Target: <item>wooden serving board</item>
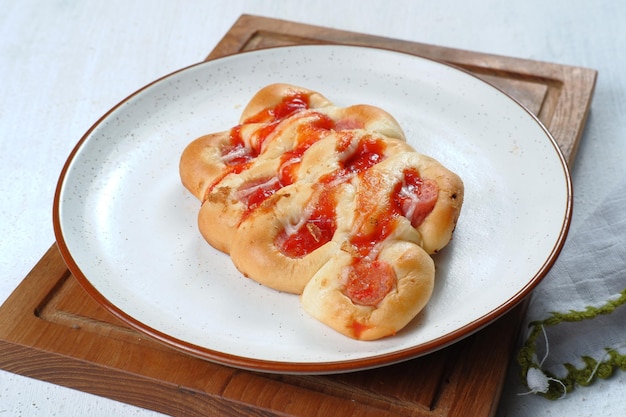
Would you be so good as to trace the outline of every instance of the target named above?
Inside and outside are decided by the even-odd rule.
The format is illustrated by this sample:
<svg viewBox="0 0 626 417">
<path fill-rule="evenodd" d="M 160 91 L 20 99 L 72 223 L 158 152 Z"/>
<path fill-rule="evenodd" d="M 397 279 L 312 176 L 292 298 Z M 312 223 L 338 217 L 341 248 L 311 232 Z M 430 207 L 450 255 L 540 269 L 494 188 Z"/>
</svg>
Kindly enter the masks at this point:
<svg viewBox="0 0 626 417">
<path fill-rule="evenodd" d="M 495 414 L 508 364 L 515 347 L 524 311 L 524 303 L 481 331 L 451 346 L 426 356 L 383 368 L 337 375 L 315 376 L 266 374 L 230 368 L 187 355 L 152 340 L 129 328 L 93 301 L 69 272 L 54 244 L 0 309 L 0 368 L 13 372 L 176 416 L 239 415 L 323 416 L 332 415 L 387 416 L 491 416 Z M 336 30 L 243 14 L 206 59 L 211 59 L 245 50 L 280 45 L 312 43 L 343 43 L 392 49 L 443 61 L 459 66 L 496 85 L 520 101 L 539 117 L 556 139 L 570 164 L 574 159 L 588 113 L 597 75 L 596 70 L 485 54 Z"/>
</svg>

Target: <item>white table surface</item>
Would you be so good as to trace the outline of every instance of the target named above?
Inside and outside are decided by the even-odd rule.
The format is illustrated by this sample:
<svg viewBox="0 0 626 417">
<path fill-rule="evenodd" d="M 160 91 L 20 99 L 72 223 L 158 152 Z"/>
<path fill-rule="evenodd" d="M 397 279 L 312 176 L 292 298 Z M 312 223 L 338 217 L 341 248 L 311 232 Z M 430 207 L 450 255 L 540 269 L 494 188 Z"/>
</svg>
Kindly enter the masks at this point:
<svg viewBox="0 0 626 417">
<path fill-rule="evenodd" d="M 593 68 L 600 72 L 590 117 L 573 171 L 575 210 L 572 225 L 574 231 L 616 183 L 625 177 L 626 129 L 626 3 L 613 0 L 568 0 L 508 2 L 492 0 L 390 1 L 353 1 L 323 0 L 304 2 L 282 0 L 252 1 L 130 1 L 126 0 L 74 1 L 0 0 L 0 303 L 4 302 L 54 241 L 51 217 L 53 196 L 60 169 L 77 141 L 99 117 L 129 94 L 158 77 L 202 60 L 240 15 L 248 13 L 450 47 Z M 0 370 L 0 416 L 155 416 L 154 412 L 5 372 Z M 533 395 L 519 396 L 526 389 L 510 376 L 499 410 L 498 416 L 597 416 L 622 415 L 626 394 L 626 379 L 620 370 L 612 379 L 598 381 L 594 386 L 576 391 L 563 400 L 552 402 Z"/>
</svg>

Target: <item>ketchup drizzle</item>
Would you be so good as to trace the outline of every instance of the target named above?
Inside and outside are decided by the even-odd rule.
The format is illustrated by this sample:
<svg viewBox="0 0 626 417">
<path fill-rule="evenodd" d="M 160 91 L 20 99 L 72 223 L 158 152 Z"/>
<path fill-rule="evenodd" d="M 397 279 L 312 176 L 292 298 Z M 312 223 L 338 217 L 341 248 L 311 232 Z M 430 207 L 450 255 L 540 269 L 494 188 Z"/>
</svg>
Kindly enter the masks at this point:
<svg viewBox="0 0 626 417">
<path fill-rule="evenodd" d="M 404 171 L 404 178 L 402 182 L 398 183 L 394 189 L 393 200 L 395 209 L 408 219 L 414 228 L 419 227 L 434 208 L 436 204 L 438 196 L 438 186 L 433 180 L 427 179 L 422 179 L 416 169 L 408 169 Z"/>
<path fill-rule="evenodd" d="M 262 123 L 266 125 L 255 132 L 255 141 L 251 143 L 254 149 L 257 154 L 261 152 L 262 146 L 265 141 L 274 131 L 280 122 L 303 110 L 309 109 L 309 94 L 302 92 L 296 92 L 283 98 L 281 102 L 274 107 L 269 107 L 250 117 L 244 121 L 244 124 L 257 123 Z"/>
<path fill-rule="evenodd" d="M 435 182 L 431 180 L 423 180 L 415 169 L 406 169 L 403 173 L 403 178 L 393 188 L 389 197 L 390 204 L 381 207 L 376 201 L 376 188 L 379 183 L 375 175 L 370 175 L 362 180 L 362 192 L 357 203 L 357 210 L 361 215 L 357 230 L 353 232 L 349 242 L 354 252 L 353 262 L 348 268 L 348 277 L 343 293 L 356 304 L 370 306 L 375 306 L 393 289 L 396 277 L 392 268 L 388 263 L 378 260 L 376 248 L 379 243 L 383 241 L 393 232 L 395 223 L 400 216 L 407 217 L 413 227 L 418 227 L 433 210 L 437 200 L 438 188 Z M 357 327 L 355 333 L 363 330 Z"/>
<path fill-rule="evenodd" d="M 243 172 L 251 166 L 254 159 L 259 156 L 263 142 L 274 130 L 279 123 L 298 112 L 309 108 L 309 94 L 301 92 L 296 92 L 285 97 L 276 106 L 265 109 L 247 119 L 242 123 L 230 129 L 228 143 L 223 146 L 220 151 L 225 168 L 221 174 L 207 189 L 204 201 L 215 187 L 227 176 L 232 173 L 237 174 Z M 256 180 L 252 183 L 242 185 L 238 191 L 239 196 L 244 196 L 242 201 L 246 206 L 248 212 L 259 206 L 262 202 L 281 188 L 293 182 L 294 171 L 290 171 L 290 177 L 280 178 L 278 183 L 266 180 Z M 242 130 L 245 125 L 255 123 L 266 123 L 267 125 L 259 129 L 255 133 L 257 141 L 251 146 L 246 146 L 242 136 Z M 257 187 L 252 194 L 246 193 L 246 189 Z M 300 156 L 306 150 L 302 149 Z"/>
<path fill-rule="evenodd" d="M 385 143 L 381 140 L 370 137 L 364 137 L 359 142 L 354 153 L 345 160 L 340 168 L 331 173 L 327 174 L 320 179 L 318 188 L 319 192 L 317 199 L 309 202 L 309 206 L 314 205 L 312 214 L 297 231 L 288 236 L 284 230 L 276 237 L 275 245 L 287 256 L 299 258 L 312 252 L 331 240 L 336 230 L 336 215 L 335 210 L 337 193 L 341 184 L 346 182 L 356 175 L 360 175 L 384 158 Z M 350 140 L 339 140 L 338 148 L 345 150 L 349 146 Z M 346 134 L 341 138 L 346 139 Z M 348 139 L 352 139 L 352 135 Z"/>
<path fill-rule="evenodd" d="M 323 189 L 320 193 L 311 213 L 308 219 L 295 232 L 288 235 L 286 230 L 281 231 L 275 239 L 275 243 L 284 255 L 294 258 L 300 258 L 312 252 L 331 240 L 336 230 L 336 219 L 335 214 L 336 198 L 334 190 L 329 190 Z"/>
</svg>

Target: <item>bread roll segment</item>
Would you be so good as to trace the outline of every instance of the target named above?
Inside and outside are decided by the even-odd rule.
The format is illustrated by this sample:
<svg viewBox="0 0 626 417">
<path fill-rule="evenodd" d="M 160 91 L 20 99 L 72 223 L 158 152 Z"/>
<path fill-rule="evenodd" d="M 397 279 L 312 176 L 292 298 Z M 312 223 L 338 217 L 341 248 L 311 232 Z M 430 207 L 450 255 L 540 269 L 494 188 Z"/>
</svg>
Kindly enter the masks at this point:
<svg viewBox="0 0 626 417">
<path fill-rule="evenodd" d="M 409 323 L 427 304 L 434 286 L 435 266 L 430 255 L 442 249 L 451 239 L 463 202 L 463 183 L 459 177 L 435 160 L 417 152 L 407 143 L 401 127 L 389 113 L 375 106 L 360 104 L 339 108 L 318 92 L 287 84 L 271 84 L 256 93 L 243 111 L 238 124 L 229 130 L 203 136 L 190 143 L 182 153 L 179 167 L 182 184 L 201 202 L 197 225 L 204 239 L 218 250 L 229 253 L 236 268 L 244 275 L 276 290 L 300 295 L 303 310 L 341 334 L 360 340 L 372 340 L 393 335 Z"/>
<path fill-rule="evenodd" d="M 435 269 L 433 260 L 420 246 L 404 241 L 394 241 L 385 244 L 378 257 L 378 262 L 385 262 L 392 267 L 396 284 L 377 306 L 360 305 L 352 300 L 346 293 L 346 277 L 355 260 L 349 252 L 339 252 L 317 272 L 306 286 L 301 297 L 302 308 L 313 317 L 337 331 L 351 338 L 362 340 L 373 340 L 388 336 L 394 335 L 403 328 L 421 311 L 428 301 L 432 293 L 434 285 Z"/>
<path fill-rule="evenodd" d="M 190 143 L 184 150 L 180 159 L 179 170 L 182 183 L 198 200 L 203 201 L 208 187 L 221 175 L 226 166 L 222 159 L 220 149 L 229 142 L 229 136 L 228 132 L 220 132 L 203 136 Z"/>
<path fill-rule="evenodd" d="M 353 188 L 348 184 L 342 184 L 334 191 L 342 197 L 331 214 L 335 227 L 328 241 L 320 239 L 319 243 L 324 243 L 312 251 L 296 256 L 291 256 L 283 251 L 277 241 L 282 233 L 286 234 L 285 238 L 308 226 L 307 220 L 311 217 L 318 203 L 319 193 L 315 183 L 298 183 L 282 189 L 269 199 L 242 222 L 234 238 L 230 254 L 234 264 L 244 275 L 250 277 L 263 284 L 280 291 L 297 294 L 301 294 L 311 277 L 331 258 L 337 253 L 348 232 L 354 207 Z"/>
<path fill-rule="evenodd" d="M 419 176 L 420 183 L 428 183 L 436 185 L 435 191 L 436 195 L 433 208 L 423 220 L 414 219 L 420 223 L 413 226 L 421 237 L 420 245 L 429 254 L 434 254 L 447 245 L 451 238 L 459 215 L 464 196 L 464 190 L 463 183 L 459 176 L 447 169 L 433 158 L 414 152 L 398 152 L 373 167 L 363 175 L 362 185 L 365 189 L 365 184 L 370 183 L 369 188 L 374 190 L 369 193 L 360 193 L 364 205 L 373 205 L 381 209 L 393 204 L 389 190 L 395 187 L 399 187 L 398 193 L 406 192 L 407 182 L 407 173 L 412 172 Z M 413 203 L 419 207 L 423 202 L 418 197 Z M 360 213 L 365 210 L 360 208 Z"/>
<path fill-rule="evenodd" d="M 244 109 L 240 118 L 240 124 L 246 123 L 251 119 L 256 121 L 264 116 L 270 117 L 268 113 L 276 113 L 275 109 L 284 102 L 285 97 L 297 97 L 293 106 L 297 106 L 300 102 L 299 97 L 308 98 L 308 108 L 317 109 L 322 109 L 333 105 L 328 99 L 318 92 L 306 88 L 283 83 L 271 84 L 261 89 L 252 97 L 247 105 Z"/>
<path fill-rule="evenodd" d="M 248 205 L 244 202 L 249 201 L 254 192 L 263 189 L 271 189 L 277 187 L 276 182 L 277 160 L 263 160 L 257 162 L 254 166 L 238 174 L 230 174 L 226 176 L 206 194 L 206 198 L 202 204 L 198 216 L 198 226 L 204 238 L 215 248 L 228 254 L 233 240 L 242 219 L 248 210 Z"/>
</svg>

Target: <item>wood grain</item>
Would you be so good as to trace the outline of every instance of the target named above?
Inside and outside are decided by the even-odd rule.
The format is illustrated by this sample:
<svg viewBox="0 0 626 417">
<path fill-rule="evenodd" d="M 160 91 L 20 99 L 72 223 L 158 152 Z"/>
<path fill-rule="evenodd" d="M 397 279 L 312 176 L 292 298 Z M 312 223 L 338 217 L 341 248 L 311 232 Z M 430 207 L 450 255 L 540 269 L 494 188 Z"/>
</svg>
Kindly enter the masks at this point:
<svg viewBox="0 0 626 417">
<path fill-rule="evenodd" d="M 406 362 L 373 370 L 326 376 L 265 374 L 226 367 L 193 357 L 149 339 L 126 326 L 91 299 L 68 271 L 55 243 L 0 308 L 0 365 L 2 369 L 176 416 L 238 415 L 324 416 L 333 415 L 386 416 L 493 416 L 496 410 L 509 360 L 514 349 L 524 309 L 523 304 L 473 336 L 432 354 Z M 254 16 L 243 15 L 233 26 L 206 59 L 211 59 L 245 50 L 282 45 L 313 43 L 344 43 L 393 49 L 443 61 L 458 66 L 495 85 L 520 101 L 549 128 L 569 162 L 573 163 L 589 109 L 597 75 L 594 70 L 472 52 L 337 30 Z"/>
</svg>

